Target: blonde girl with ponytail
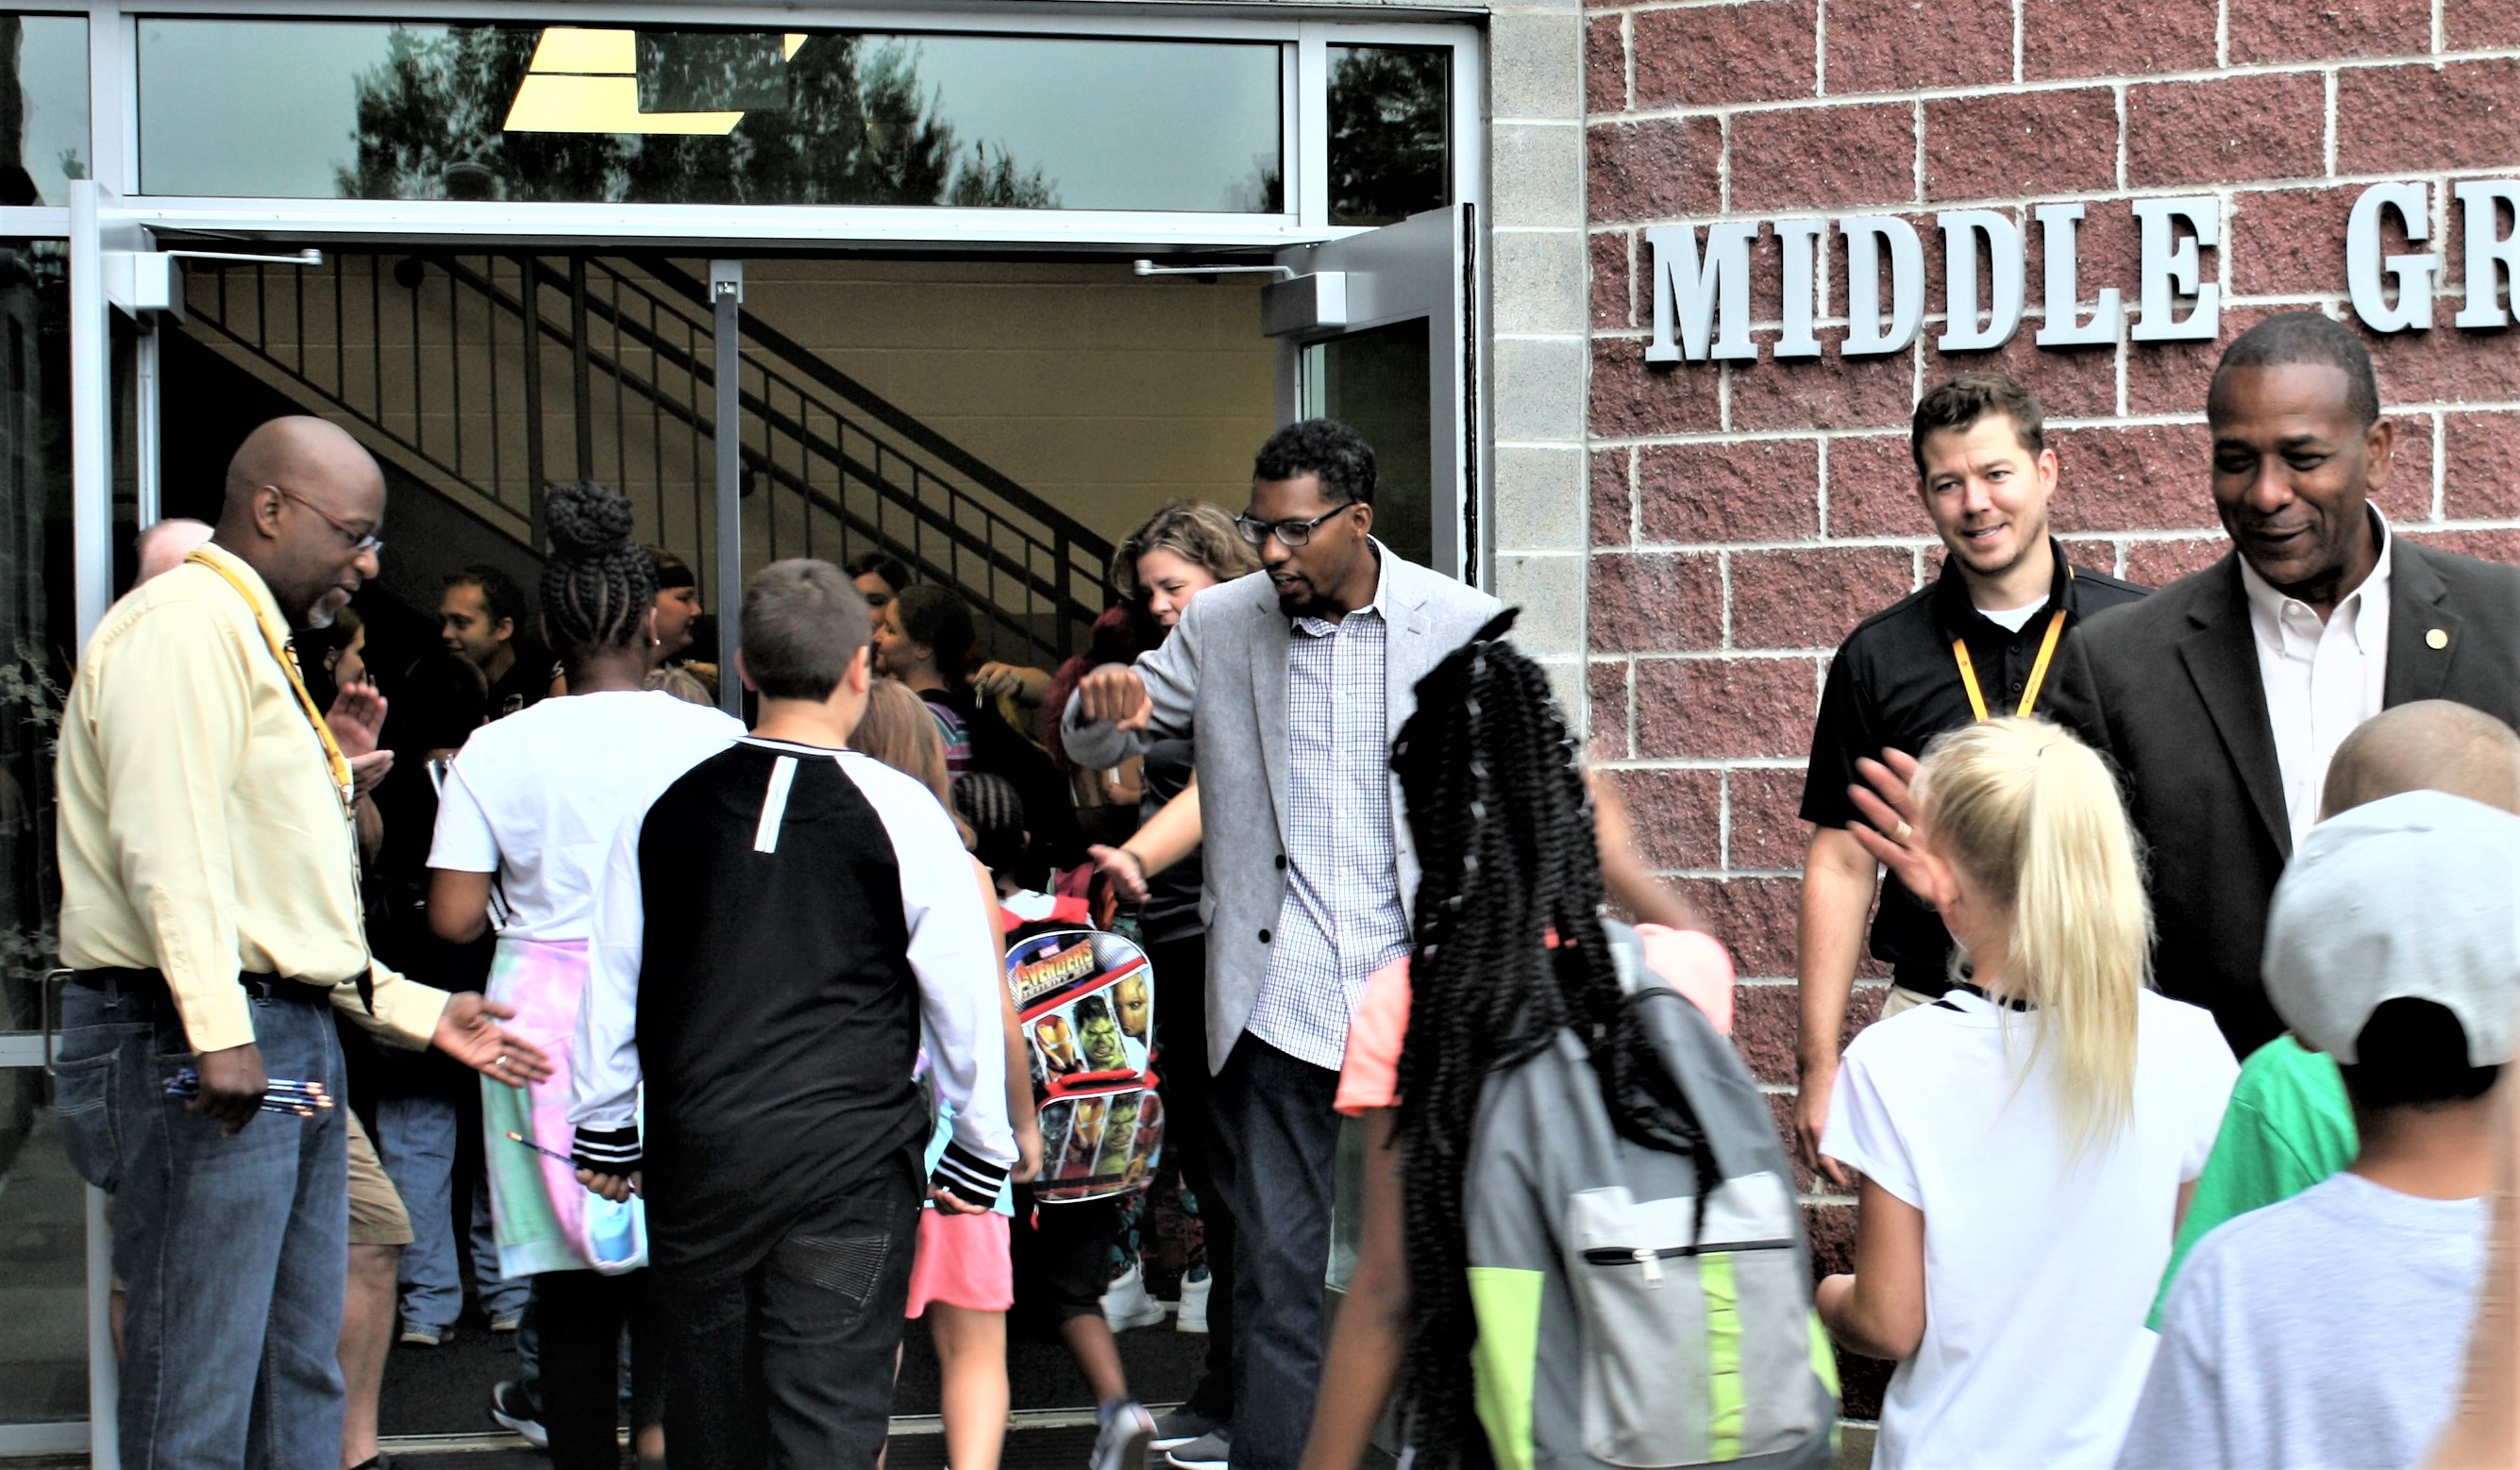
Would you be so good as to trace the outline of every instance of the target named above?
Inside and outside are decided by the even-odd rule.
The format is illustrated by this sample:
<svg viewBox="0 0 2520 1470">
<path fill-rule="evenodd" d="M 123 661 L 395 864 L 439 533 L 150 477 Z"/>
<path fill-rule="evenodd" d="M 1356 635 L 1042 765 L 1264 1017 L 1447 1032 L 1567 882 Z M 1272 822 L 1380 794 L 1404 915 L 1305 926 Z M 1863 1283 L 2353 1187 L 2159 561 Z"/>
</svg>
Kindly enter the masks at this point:
<svg viewBox="0 0 2520 1470">
<path fill-rule="evenodd" d="M 1959 729 L 1935 741 L 1913 782 L 1919 893 L 1936 907 L 1958 945 L 1951 994 L 1866 1029 L 1846 1051 L 1821 1150 L 1863 1176 L 1853 1271 L 1823 1280 L 1818 1305 L 1836 1341 L 1853 1352 L 1899 1360 L 1884 1402 L 1875 1466 L 2110 1466 L 2141 1391 L 2154 1340 L 2142 1323 L 2191 1187 L 2209 1153 L 2238 1066 L 2208 1012 L 2156 995 L 2147 980 L 2151 923 L 2136 843 L 2107 765 L 2068 734 L 2040 720 L 2005 717 Z"/>
</svg>

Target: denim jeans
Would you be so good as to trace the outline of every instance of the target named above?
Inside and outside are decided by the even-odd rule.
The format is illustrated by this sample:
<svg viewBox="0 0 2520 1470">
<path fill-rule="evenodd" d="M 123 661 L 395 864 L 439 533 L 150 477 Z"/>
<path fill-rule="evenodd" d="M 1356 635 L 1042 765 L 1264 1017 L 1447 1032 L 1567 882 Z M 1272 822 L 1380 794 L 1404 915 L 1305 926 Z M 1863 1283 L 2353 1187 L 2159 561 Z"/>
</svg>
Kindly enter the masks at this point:
<svg viewBox="0 0 2520 1470">
<path fill-rule="evenodd" d="M 415 1238 L 403 1253 L 400 1268 L 402 1325 L 445 1336 L 452 1331 L 463 1308 L 463 1291 L 451 1212 L 452 1187 L 459 1125 L 455 1104 L 426 1093 L 387 1091 L 378 1097 L 374 1143 L 387 1174 L 402 1196 Z"/>
<path fill-rule="evenodd" d="M 1247 1032 L 1238 1040 L 1210 1091 L 1219 1154 L 1216 1173 L 1235 1218 L 1233 1470 L 1287 1470 L 1299 1461 L 1313 1415 L 1325 1353 L 1326 1274 L 1330 1253 L 1335 1173 L 1341 1121 L 1333 1106 L 1338 1074 L 1292 1057 Z"/>
<path fill-rule="evenodd" d="M 234 1137 L 163 1094 L 165 1079 L 194 1060 L 179 1018 L 163 995 L 67 987 L 56 1096 L 68 1147 L 82 1178 L 112 1191 L 113 1261 L 127 1292 L 118 1410 L 121 1464 L 128 1470 L 305 1470 L 338 1463 L 344 1390 L 336 1362 L 347 1270 L 347 1161 L 341 1113 L 259 1114 Z M 253 1029 L 267 1075 L 320 1083 L 338 1097 L 344 1087 L 341 1057 L 328 1006 L 292 1000 L 252 1002 Z"/>
</svg>

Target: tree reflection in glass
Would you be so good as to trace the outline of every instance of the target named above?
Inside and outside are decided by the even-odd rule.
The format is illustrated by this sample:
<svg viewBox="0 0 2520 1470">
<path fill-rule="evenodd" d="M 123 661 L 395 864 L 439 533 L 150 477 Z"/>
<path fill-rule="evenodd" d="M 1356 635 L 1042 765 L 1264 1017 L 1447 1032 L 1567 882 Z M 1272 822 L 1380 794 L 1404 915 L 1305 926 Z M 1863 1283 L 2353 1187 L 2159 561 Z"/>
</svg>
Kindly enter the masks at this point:
<svg viewBox="0 0 2520 1470">
<path fill-rule="evenodd" d="M 1330 202 L 1332 224 L 1382 226 L 1449 203 L 1450 48 L 1435 47 L 1332 46 L 1328 86 Z"/>
</svg>

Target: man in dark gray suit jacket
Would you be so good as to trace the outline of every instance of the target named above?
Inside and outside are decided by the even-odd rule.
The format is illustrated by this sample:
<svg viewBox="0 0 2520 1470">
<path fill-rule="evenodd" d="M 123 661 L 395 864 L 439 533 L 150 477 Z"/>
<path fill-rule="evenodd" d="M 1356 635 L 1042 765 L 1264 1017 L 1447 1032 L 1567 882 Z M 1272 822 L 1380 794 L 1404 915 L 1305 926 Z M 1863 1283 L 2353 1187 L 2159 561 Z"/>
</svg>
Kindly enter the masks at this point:
<svg viewBox="0 0 2520 1470">
<path fill-rule="evenodd" d="M 1367 976 L 1409 949 L 1418 866 L 1388 757 L 1391 738 L 1414 709 L 1415 684 L 1500 610 L 1495 599 L 1398 557 L 1373 539 L 1373 452 L 1351 428 L 1312 420 L 1281 429 L 1258 453 L 1249 508 L 1237 524 L 1259 549 L 1264 570 L 1198 595 L 1165 643 L 1131 666 L 1105 665 L 1083 680 L 1061 727 L 1067 752 L 1081 768 L 1109 768 L 1136 751 L 1142 735 L 1192 740 L 1204 832 L 1208 1043 L 1225 1185 L 1237 1222 L 1235 1295 L 1237 1403 L 1231 1451 L 1235 1470 L 1275 1470 L 1300 1459 L 1318 1386 L 1338 1121 L 1331 1105 L 1350 1018 Z"/>
<path fill-rule="evenodd" d="M 2156 928 L 2155 977 L 2164 994 L 2209 1007 L 2242 1057 L 2284 1030 L 2262 990 L 2260 960 L 2271 893 L 2298 839 L 2315 820 L 2328 760 L 2346 733 L 2383 708 L 2421 699 L 2446 698 L 2520 724 L 2520 570 L 2411 544 L 2393 534 L 2367 499 L 2391 473 L 2395 425 L 2381 418 L 2369 357 L 2352 331 L 2318 313 L 2286 313 L 2258 324 L 2228 348 L 2209 390 L 2213 495 L 2235 553 L 2139 602 L 2101 613 L 2068 644 L 2054 713 L 2119 764 L 2133 821 L 2146 841 Z"/>
</svg>

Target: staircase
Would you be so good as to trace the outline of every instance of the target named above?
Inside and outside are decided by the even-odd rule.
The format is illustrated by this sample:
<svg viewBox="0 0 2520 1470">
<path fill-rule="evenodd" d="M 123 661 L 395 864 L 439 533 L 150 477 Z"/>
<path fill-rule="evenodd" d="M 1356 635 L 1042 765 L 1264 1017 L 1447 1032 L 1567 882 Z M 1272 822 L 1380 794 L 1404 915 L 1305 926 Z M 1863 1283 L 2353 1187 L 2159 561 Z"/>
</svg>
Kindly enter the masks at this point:
<svg viewBox="0 0 2520 1470">
<path fill-rule="evenodd" d="M 356 434 L 371 448 L 500 535 L 539 555 L 544 486 L 557 479 L 598 478 L 631 497 L 642 537 L 688 559 L 715 603 L 729 595 L 715 586 L 713 318 L 704 281 L 674 261 L 546 254 L 331 252 L 320 267 L 206 262 L 187 278 L 188 332 L 232 363 Z M 745 318 L 742 345 L 742 560 L 747 572 L 782 557 L 811 556 L 840 562 L 876 551 L 906 562 L 917 580 L 953 588 L 970 604 L 990 654 L 1051 668 L 1078 646 L 1102 605 L 1110 543 L 765 323 Z"/>
</svg>

